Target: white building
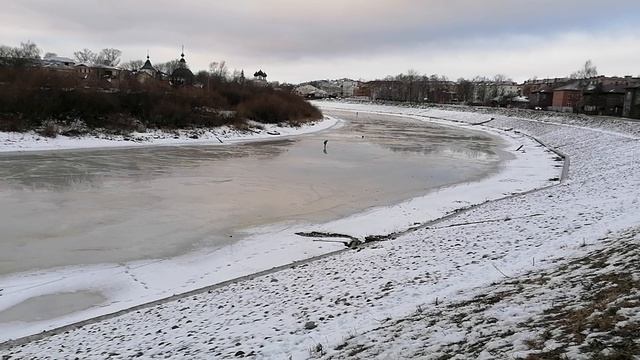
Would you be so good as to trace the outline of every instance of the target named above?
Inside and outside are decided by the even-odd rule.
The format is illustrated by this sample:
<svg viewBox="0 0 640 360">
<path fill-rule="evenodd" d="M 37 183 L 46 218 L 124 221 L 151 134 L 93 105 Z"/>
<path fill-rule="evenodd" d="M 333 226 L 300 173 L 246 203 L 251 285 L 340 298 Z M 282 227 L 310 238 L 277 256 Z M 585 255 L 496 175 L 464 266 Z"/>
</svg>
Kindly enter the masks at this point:
<svg viewBox="0 0 640 360">
<path fill-rule="evenodd" d="M 41 60 L 41 62 L 43 66 L 52 67 L 71 67 L 75 65 L 76 64 L 75 60 L 66 57 L 54 56 L 49 56 Z"/>
<path fill-rule="evenodd" d="M 522 95 L 522 90 L 521 86 L 516 83 L 512 82 L 503 82 L 505 83 L 501 83 L 497 84 L 497 96 L 512 97 L 518 96 Z"/>
<path fill-rule="evenodd" d="M 358 82 L 352 80 L 346 79 L 341 81 L 341 87 L 342 97 L 346 98 L 355 96 L 354 95 L 355 91 L 358 86 Z"/>
<path fill-rule="evenodd" d="M 294 89 L 294 93 L 303 97 L 308 98 L 325 98 L 329 97 L 329 94 L 325 91 L 321 89 L 319 89 L 314 86 L 307 84 L 308 85 L 303 85 L 299 86 Z"/>
</svg>

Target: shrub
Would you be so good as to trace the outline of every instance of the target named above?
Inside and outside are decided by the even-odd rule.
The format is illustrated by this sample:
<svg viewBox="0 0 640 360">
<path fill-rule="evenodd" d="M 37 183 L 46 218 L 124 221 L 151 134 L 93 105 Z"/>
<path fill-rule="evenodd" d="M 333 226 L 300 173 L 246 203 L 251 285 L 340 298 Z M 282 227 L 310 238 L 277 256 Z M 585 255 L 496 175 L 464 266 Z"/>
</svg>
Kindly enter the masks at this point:
<svg viewBox="0 0 640 360">
<path fill-rule="evenodd" d="M 43 136 L 53 138 L 57 137 L 59 130 L 58 124 L 51 120 L 50 120 L 43 123 L 41 131 L 38 133 Z"/>
<path fill-rule="evenodd" d="M 296 126 L 307 120 L 320 118 L 321 114 L 319 110 L 295 95 L 250 83 L 212 81 L 206 88 L 187 87 L 173 88 L 163 81 L 149 81 L 142 84 L 132 77 L 121 80 L 116 86 L 105 81 L 90 81 L 81 79 L 73 72 L 54 71 L 32 67 L 0 67 L 0 131 L 21 131 L 37 128 L 45 121 L 53 118 L 63 130 L 69 128 L 72 135 L 82 133 L 70 128 L 71 122 L 79 120 L 86 124 L 86 129 L 103 128 L 121 131 L 139 130 L 146 127 L 181 128 L 206 126 L 211 127 L 235 123 L 242 127 L 242 120 L 248 119 L 266 123 L 287 122 Z M 53 128 L 41 130 L 52 135 Z"/>
<path fill-rule="evenodd" d="M 240 116 L 256 121 L 264 123 L 294 122 L 298 125 L 304 121 L 315 120 L 321 117 L 321 112 L 315 107 L 309 103 L 294 95 L 283 93 L 264 93 L 241 103 L 238 107 L 238 112 Z"/>
<path fill-rule="evenodd" d="M 22 117 L 18 116 L 14 114 L 0 114 L 0 131 L 7 132 L 23 132 L 28 130 L 33 127 L 28 120 Z"/>
</svg>

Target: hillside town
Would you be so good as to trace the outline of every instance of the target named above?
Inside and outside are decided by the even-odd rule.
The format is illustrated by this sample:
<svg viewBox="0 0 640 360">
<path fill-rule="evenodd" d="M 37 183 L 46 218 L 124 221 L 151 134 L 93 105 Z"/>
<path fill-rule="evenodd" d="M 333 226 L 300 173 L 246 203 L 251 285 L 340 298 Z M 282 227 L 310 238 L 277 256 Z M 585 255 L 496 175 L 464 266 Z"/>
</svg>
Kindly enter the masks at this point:
<svg viewBox="0 0 640 360">
<path fill-rule="evenodd" d="M 636 118 L 640 118 L 640 77 L 628 75 L 622 76 L 607 76 L 598 74 L 595 66 L 589 61 L 585 62 L 584 68 L 569 76 L 543 79 L 533 78 L 520 83 L 510 80 L 506 75 L 497 75 L 492 78 L 476 77 L 470 80 L 462 78 L 452 82 L 446 76 L 430 75 L 420 75 L 417 71 L 411 70 L 404 74 L 371 81 L 347 79 L 310 81 L 295 85 L 267 81 L 267 73 L 261 69 L 255 72 L 252 79 L 246 80 L 244 70 L 230 74 L 224 63 L 212 63 L 210 71 L 200 71 L 195 74 L 188 66 L 183 47 L 179 58 L 155 67 L 148 53 L 145 61 L 134 61 L 118 66 L 121 53 L 118 49 L 103 49 L 106 55 L 95 55 L 92 61 L 81 52 L 75 53 L 75 59 L 50 53 L 41 58 L 35 44 L 26 42 L 18 48 L 3 47 L 6 51 L 0 51 L 0 66 L 29 66 L 72 75 L 77 74 L 75 86 L 117 91 L 124 83 L 134 80 L 142 84 L 168 84 L 174 87 L 210 87 L 210 81 L 215 78 L 229 80 L 240 83 L 247 81 L 259 86 L 270 86 L 276 89 L 290 91 L 307 99 L 348 98 L 361 100 L 484 106 L 530 109 L 547 111 Z"/>
<path fill-rule="evenodd" d="M 262 70 L 255 71 L 253 79 L 246 79 L 243 71 L 229 71 L 225 62 L 212 62 L 207 70 L 191 71 L 183 47 L 178 59 L 155 64 L 147 51 L 146 61 L 136 60 L 120 63 L 121 50 L 106 47 L 97 53 L 87 49 L 74 52 L 73 59 L 48 52 L 41 57 L 42 50 L 31 42 L 22 42 L 19 47 L 0 46 L 0 131 L 6 134 L 34 132 L 39 136 L 51 139 L 61 136 L 98 136 L 127 135 L 133 131 L 144 132 L 150 129 L 161 131 L 159 137 L 165 139 L 174 137 L 169 131 L 181 129 L 187 131 L 218 129 L 227 125 L 235 131 L 255 133 L 269 130 L 250 122 L 265 124 L 287 124 L 295 126 L 321 119 L 320 111 L 302 98 L 267 82 L 267 73 Z M 201 133 L 182 133 L 187 138 L 201 138 Z"/>
<path fill-rule="evenodd" d="M 145 61 L 137 60 L 121 63 L 121 57 L 122 53 L 119 49 L 107 48 L 95 53 L 89 49 L 85 49 L 75 52 L 72 58 L 49 52 L 41 56 L 42 51 L 34 42 L 22 42 L 17 48 L 0 44 L 0 69 L 35 69 L 49 71 L 53 74 L 66 76 L 67 80 L 75 80 L 70 86 L 74 88 L 80 88 L 111 91 L 118 91 L 127 81 L 136 80 L 141 84 L 166 84 L 176 87 L 192 87 L 201 88 L 209 86 L 208 82 L 214 78 L 221 80 L 231 77 L 236 82 L 243 83 L 247 80 L 244 74 L 244 70 L 234 72 L 231 76 L 224 62 L 212 62 L 209 71 L 202 70 L 194 73 L 186 62 L 184 45 L 178 58 L 164 63 L 154 64 L 148 51 Z M 255 85 L 267 86 L 267 74 L 261 70 L 257 70 L 251 82 Z"/>
</svg>

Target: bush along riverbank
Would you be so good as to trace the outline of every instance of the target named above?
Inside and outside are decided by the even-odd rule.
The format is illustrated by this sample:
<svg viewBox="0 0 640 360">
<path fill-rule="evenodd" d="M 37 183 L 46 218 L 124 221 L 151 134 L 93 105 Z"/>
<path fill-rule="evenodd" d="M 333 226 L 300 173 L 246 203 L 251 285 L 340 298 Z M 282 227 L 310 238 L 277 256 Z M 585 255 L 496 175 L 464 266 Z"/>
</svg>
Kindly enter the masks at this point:
<svg viewBox="0 0 640 360">
<path fill-rule="evenodd" d="M 117 87 L 112 84 L 89 84 L 77 78 L 77 74 L 26 67 L 0 67 L 0 132 L 24 132 L 35 131 L 44 136 L 54 137 L 58 135 L 75 136 L 94 133 L 125 134 L 153 129 L 169 130 L 219 127 L 227 125 L 243 130 L 255 127 L 256 123 L 298 126 L 320 119 L 322 115 L 318 109 L 301 98 L 283 89 L 277 89 L 265 84 L 259 84 L 249 81 L 217 81 L 208 79 L 204 85 L 173 87 L 168 82 L 154 81 L 141 82 L 135 77 L 118 81 Z"/>
</svg>

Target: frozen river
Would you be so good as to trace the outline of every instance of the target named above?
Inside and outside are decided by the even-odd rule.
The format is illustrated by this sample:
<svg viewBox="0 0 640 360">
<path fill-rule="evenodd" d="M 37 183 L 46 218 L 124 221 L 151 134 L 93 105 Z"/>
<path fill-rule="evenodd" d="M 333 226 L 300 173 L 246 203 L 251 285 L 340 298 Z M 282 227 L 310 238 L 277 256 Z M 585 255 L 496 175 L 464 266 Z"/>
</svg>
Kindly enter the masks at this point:
<svg viewBox="0 0 640 360">
<path fill-rule="evenodd" d="M 239 230 L 284 221 L 315 223 L 336 219 L 376 206 L 393 204 L 425 193 L 440 186 L 476 179 L 495 170 L 500 160 L 499 140 L 482 133 L 432 125 L 413 120 L 351 113 L 333 113 L 347 120 L 342 128 L 292 139 L 225 146 L 156 147 L 109 150 L 64 151 L 0 155 L 0 274 L 5 274 L 79 264 L 118 263 L 149 258 L 166 258 L 195 251 L 201 248 L 219 247 L 237 240 Z M 328 140 L 327 153 L 323 152 L 323 140 Z"/>
<path fill-rule="evenodd" d="M 390 115 L 359 114 L 334 110 L 325 112 L 343 120 L 342 126 L 318 133 L 277 140 L 221 146 L 167 146 L 0 154 L 0 335 L 0 340 L 22 336 L 148 302 L 343 248 L 343 244 L 328 244 L 296 236 L 294 232 L 312 230 L 339 231 L 359 236 L 391 232 L 394 223 L 406 227 L 429 216 L 423 207 L 432 208 L 431 216 L 443 210 L 442 205 L 474 197 L 482 197 L 486 190 L 468 187 L 469 193 L 453 188 L 438 191 L 432 203 L 413 206 L 405 203 L 447 185 L 466 183 L 502 173 L 504 160 L 513 158 L 502 138 L 473 130 L 438 125 Z M 404 203 L 394 211 L 390 206 Z"/>
</svg>

